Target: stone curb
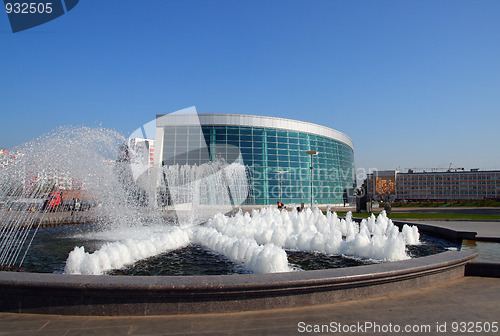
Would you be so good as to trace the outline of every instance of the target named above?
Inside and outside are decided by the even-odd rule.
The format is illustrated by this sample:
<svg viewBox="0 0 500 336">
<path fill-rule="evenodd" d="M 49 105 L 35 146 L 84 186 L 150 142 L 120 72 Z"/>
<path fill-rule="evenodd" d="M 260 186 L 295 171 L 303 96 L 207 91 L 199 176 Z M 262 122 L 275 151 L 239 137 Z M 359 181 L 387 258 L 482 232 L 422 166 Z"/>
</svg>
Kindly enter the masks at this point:
<svg viewBox="0 0 500 336">
<path fill-rule="evenodd" d="M 444 253 L 408 260 L 347 268 L 268 274 L 170 277 L 152 276 L 97 276 L 21 273 L 23 272 L 0 272 L 0 311 L 5 312 L 69 315 L 152 315 L 198 313 L 214 313 L 270 309 L 314 305 L 353 300 L 395 293 L 428 286 L 458 278 L 464 275 L 466 263 L 478 255 L 463 251 L 450 251 Z"/>
</svg>

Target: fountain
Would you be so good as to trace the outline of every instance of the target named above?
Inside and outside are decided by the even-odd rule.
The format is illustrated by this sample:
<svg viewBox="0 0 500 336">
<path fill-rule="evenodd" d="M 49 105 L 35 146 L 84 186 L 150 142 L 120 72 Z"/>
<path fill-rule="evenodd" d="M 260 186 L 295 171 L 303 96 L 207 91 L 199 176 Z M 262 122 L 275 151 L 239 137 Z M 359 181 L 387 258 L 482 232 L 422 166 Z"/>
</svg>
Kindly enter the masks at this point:
<svg viewBox="0 0 500 336">
<path fill-rule="evenodd" d="M 133 177 L 135 165 L 128 160 L 118 159 L 120 146 L 126 139 L 112 130 L 84 128 L 62 128 L 12 150 L 10 155 L 4 158 L 1 180 L 0 197 L 2 204 L 1 218 L 0 265 L 4 268 L 21 267 L 43 220 L 54 215 L 68 216 L 68 211 L 77 200 L 88 205 L 87 213 L 97 230 L 114 233 L 131 228 L 140 228 L 156 235 L 151 239 L 134 239 L 130 237 L 107 243 L 90 258 L 83 247 L 76 247 L 69 255 L 66 273 L 79 273 L 78 269 L 85 267 L 89 273 L 102 273 L 166 251 L 187 245 L 186 232 L 173 225 L 188 226 L 204 221 L 218 212 L 227 213 L 246 198 L 247 186 L 246 169 L 239 161 L 228 164 L 221 159 L 198 166 L 167 166 L 159 173 L 149 174 L 150 185 L 156 186 L 155 177 L 162 178 L 169 187 L 169 209 L 159 209 L 154 201 L 155 193 L 144 189 L 145 183 L 137 184 Z M 78 262 L 83 265 L 76 268 Z"/>
<path fill-rule="evenodd" d="M 287 251 L 318 252 L 329 255 L 344 255 L 378 261 L 400 261 L 362 267 L 381 267 L 385 273 L 375 277 L 387 279 L 374 281 L 378 284 L 407 279 L 410 272 L 423 272 L 431 283 L 436 278 L 423 260 L 411 260 L 405 246 L 419 244 L 419 233 L 416 227 L 404 226 L 401 232 L 384 213 L 357 223 L 349 213 L 344 220 L 329 211 L 325 215 L 317 208 L 290 212 L 267 208 L 246 213 L 234 211 L 246 199 L 248 191 L 248 171 L 239 158 L 229 163 L 219 159 L 199 165 L 169 166 L 149 169 L 147 177 L 138 178 L 133 164 L 119 155 L 119 147 L 126 140 L 116 132 L 107 129 L 82 127 L 60 129 L 11 151 L 11 155 L 3 158 L 0 180 L 0 264 L 4 270 L 21 267 L 38 232 L 46 219 L 59 215 L 76 219 L 84 217 L 86 225 L 91 225 L 93 231 L 81 233 L 82 237 L 104 237 L 99 245 L 86 252 L 86 246 L 74 246 L 66 261 L 63 274 L 41 274 L 27 281 L 16 282 L 14 273 L 1 272 L 5 297 L 2 309 L 23 306 L 22 311 L 59 313 L 96 314 L 92 306 L 105 304 L 101 289 L 120 291 L 117 301 L 149 306 L 145 314 L 190 311 L 191 303 L 179 309 L 178 302 L 198 302 L 205 312 L 221 309 L 210 304 L 212 298 L 228 298 L 227 311 L 238 309 L 237 302 L 248 295 L 249 309 L 276 306 L 270 303 L 276 294 L 287 305 L 323 302 L 315 295 L 335 286 L 327 280 L 351 273 L 350 281 L 366 281 L 372 269 L 353 270 L 336 274 L 324 269 L 322 274 L 301 271 L 288 261 Z M 251 273 L 220 278 L 195 277 L 161 278 L 95 277 L 157 255 L 185 247 L 193 243 L 222 255 Z M 457 276 L 470 256 L 435 257 L 445 280 Z M 32 303 L 33 297 L 27 292 L 19 298 L 9 289 L 20 287 L 36 291 L 50 288 L 55 293 L 48 304 Z M 158 290 L 167 291 L 154 298 L 150 295 L 124 298 L 128 288 L 136 293 L 150 290 L 149 281 L 154 281 Z M 115 307 L 114 302 L 104 314 L 125 314 L 133 312 Z M 79 300 L 72 301 L 64 293 L 71 283 Z M 81 293 L 80 280 L 95 294 Z M 297 289 L 297 297 L 290 298 L 289 290 Z M 332 300 L 337 294 L 325 295 Z M 177 293 L 167 298 L 165 293 Z"/>
<path fill-rule="evenodd" d="M 71 201 L 83 202 L 85 207 L 91 209 L 93 220 L 103 223 L 120 223 L 131 217 L 132 207 L 125 206 L 127 202 L 122 186 L 116 179 L 112 162 L 122 137 L 114 131 L 98 128 L 73 128 L 69 127 L 60 129 L 14 149 L 2 157 L 2 168 L 0 174 L 0 197 L 1 207 L 0 216 L 1 230 L 0 253 L 0 266 L 7 268 L 21 266 L 31 243 L 44 220 L 52 218 L 57 212 L 69 209 Z M 101 200 L 99 207 L 94 206 L 96 200 Z"/>
</svg>

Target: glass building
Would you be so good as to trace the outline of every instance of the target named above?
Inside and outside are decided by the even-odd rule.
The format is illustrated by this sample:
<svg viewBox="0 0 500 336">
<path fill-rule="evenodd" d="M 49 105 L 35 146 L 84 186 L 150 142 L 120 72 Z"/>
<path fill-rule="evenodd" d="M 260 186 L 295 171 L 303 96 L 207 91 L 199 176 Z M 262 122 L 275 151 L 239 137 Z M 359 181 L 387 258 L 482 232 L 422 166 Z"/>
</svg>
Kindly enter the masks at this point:
<svg viewBox="0 0 500 336">
<path fill-rule="evenodd" d="M 311 173 L 312 171 L 313 202 L 320 204 L 339 204 L 350 201 L 355 184 L 355 177 L 353 143 L 349 137 L 342 133 L 333 129 L 311 123 L 279 118 L 244 115 L 212 114 L 168 114 L 157 115 L 156 124 L 155 161 L 158 166 L 173 165 L 198 165 L 221 157 L 230 163 L 238 160 L 248 167 L 252 189 L 245 203 L 260 205 L 275 204 L 281 199 L 283 203 L 290 204 L 310 203 L 311 191 Z M 305 151 L 317 151 L 318 155 L 310 155 Z M 312 158 L 314 169 L 310 169 Z"/>
</svg>

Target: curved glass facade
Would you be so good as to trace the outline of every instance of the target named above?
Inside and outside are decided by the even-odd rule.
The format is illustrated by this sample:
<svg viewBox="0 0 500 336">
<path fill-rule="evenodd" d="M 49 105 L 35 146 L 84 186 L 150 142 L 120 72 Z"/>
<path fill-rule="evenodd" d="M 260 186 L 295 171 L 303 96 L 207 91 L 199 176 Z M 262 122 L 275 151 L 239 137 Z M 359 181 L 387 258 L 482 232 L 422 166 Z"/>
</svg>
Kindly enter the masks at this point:
<svg viewBox="0 0 500 336">
<path fill-rule="evenodd" d="M 221 156 L 229 162 L 239 159 L 249 168 L 253 188 L 246 203 L 260 205 L 275 204 L 281 199 L 283 203 L 310 203 L 311 189 L 311 170 L 313 174 L 313 200 L 319 204 L 339 204 L 348 201 L 355 185 L 354 154 L 352 147 L 340 140 L 313 133 L 273 127 L 206 124 L 201 120 L 201 125 L 169 125 L 161 126 L 163 134 L 161 155 L 162 165 L 181 164 L 200 164 Z M 312 156 L 305 152 L 312 150 L 320 153 Z M 314 161 L 314 169 L 310 170 L 312 157 Z"/>
</svg>

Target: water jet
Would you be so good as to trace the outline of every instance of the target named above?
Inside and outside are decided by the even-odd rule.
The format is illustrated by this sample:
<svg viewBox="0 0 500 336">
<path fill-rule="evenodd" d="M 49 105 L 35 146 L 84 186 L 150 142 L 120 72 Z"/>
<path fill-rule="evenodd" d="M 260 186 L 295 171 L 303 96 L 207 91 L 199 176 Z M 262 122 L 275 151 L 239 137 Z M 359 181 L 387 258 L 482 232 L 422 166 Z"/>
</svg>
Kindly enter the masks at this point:
<svg viewBox="0 0 500 336">
<path fill-rule="evenodd" d="M 78 212 L 90 215 L 86 225 L 54 229 L 71 241 L 78 236 L 91 243 L 90 247 L 73 245 L 65 263 L 64 274 L 38 274 L 27 272 L 0 272 L 2 311 L 67 314 L 113 315 L 229 311 L 244 309 L 258 309 L 330 302 L 360 295 L 373 295 L 386 292 L 397 283 L 401 290 L 420 284 L 427 284 L 463 275 L 464 264 L 471 258 L 470 254 L 454 252 L 414 259 L 408 256 L 405 246 L 418 243 L 419 235 L 415 228 L 405 227 L 400 232 L 384 214 L 358 223 L 349 218 L 341 219 L 329 212 L 325 215 L 317 209 L 290 212 L 267 208 L 250 213 L 233 212 L 248 193 L 248 169 L 237 159 L 229 163 L 219 159 L 200 165 L 173 165 L 152 171 L 150 181 L 135 183 L 129 161 L 119 158 L 119 149 L 125 138 L 112 130 L 85 128 L 63 128 L 12 151 L 12 155 L 4 160 L 0 183 L 1 213 L 0 261 L 4 267 L 22 266 L 40 232 L 42 220 L 56 213 L 71 216 L 72 205 L 62 198 L 53 206 L 40 206 L 54 190 L 80 191 L 79 200 L 87 206 Z M 103 276 L 140 260 L 188 246 L 191 242 L 204 247 L 229 259 L 247 274 L 173 277 Z M 299 271 L 288 262 L 286 250 L 341 255 L 376 260 L 377 264 L 334 270 Z M 43 232 L 50 238 L 51 228 Z M 158 185 L 168 187 L 158 191 Z"/>
</svg>

